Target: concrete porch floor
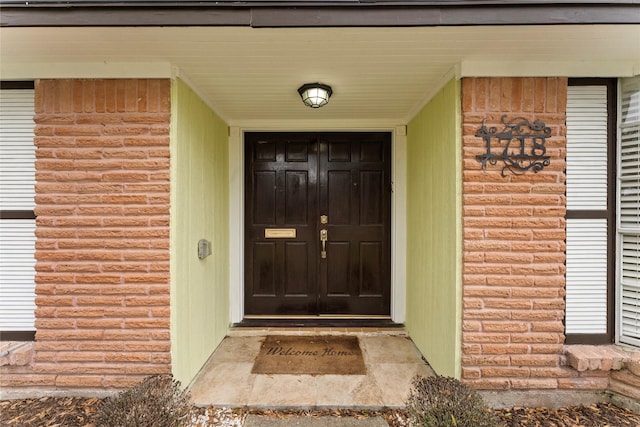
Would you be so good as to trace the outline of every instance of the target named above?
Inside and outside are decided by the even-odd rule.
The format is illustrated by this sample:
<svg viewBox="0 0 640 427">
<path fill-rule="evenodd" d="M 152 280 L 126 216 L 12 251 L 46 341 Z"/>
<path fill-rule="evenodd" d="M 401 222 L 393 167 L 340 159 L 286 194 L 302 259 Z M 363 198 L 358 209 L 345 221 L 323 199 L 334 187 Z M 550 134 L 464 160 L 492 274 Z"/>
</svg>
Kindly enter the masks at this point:
<svg viewBox="0 0 640 427">
<path fill-rule="evenodd" d="M 403 407 L 410 388 L 411 379 L 417 374 L 426 376 L 435 375 L 403 328 L 233 328 L 215 351 L 189 387 L 194 403 L 200 406 L 250 407 L 261 408 L 344 408 L 374 409 L 386 407 L 391 408 Z M 292 335 L 354 335 L 358 337 L 366 368 L 366 375 L 259 375 L 251 373 L 254 361 L 264 340 L 267 335 Z"/>
</svg>

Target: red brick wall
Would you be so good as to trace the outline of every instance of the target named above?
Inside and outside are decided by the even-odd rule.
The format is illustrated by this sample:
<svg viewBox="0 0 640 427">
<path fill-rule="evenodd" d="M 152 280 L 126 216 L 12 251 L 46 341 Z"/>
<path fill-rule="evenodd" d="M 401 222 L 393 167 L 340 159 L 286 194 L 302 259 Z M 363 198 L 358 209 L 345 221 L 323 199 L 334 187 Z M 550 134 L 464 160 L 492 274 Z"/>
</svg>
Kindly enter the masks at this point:
<svg viewBox="0 0 640 427">
<path fill-rule="evenodd" d="M 561 366 L 564 337 L 565 207 L 565 122 L 567 78 L 466 78 L 462 80 L 463 136 L 463 219 L 464 233 L 463 300 L 463 342 L 462 377 L 469 384 L 480 389 L 505 389 L 559 388 L 559 378 L 572 376 L 569 370 Z M 486 152 L 485 142 L 475 135 L 485 119 L 487 127 L 504 128 L 500 120 L 503 113 L 510 119 L 521 117 L 544 122 L 552 131 L 552 137 L 547 140 L 547 155 L 551 156 L 550 165 L 538 174 L 530 171 L 518 176 L 507 172 L 505 177 L 501 176 L 502 165 L 488 166 L 484 172 L 475 156 Z"/>
<path fill-rule="evenodd" d="M 68 387 L 119 387 L 129 385 L 146 375 L 170 372 L 169 300 L 169 148 L 170 80 L 45 80 L 36 84 L 35 142 L 37 147 L 36 208 L 37 221 L 36 266 L 36 342 L 32 375 L 2 375 L 1 385 L 34 385 Z"/>
</svg>

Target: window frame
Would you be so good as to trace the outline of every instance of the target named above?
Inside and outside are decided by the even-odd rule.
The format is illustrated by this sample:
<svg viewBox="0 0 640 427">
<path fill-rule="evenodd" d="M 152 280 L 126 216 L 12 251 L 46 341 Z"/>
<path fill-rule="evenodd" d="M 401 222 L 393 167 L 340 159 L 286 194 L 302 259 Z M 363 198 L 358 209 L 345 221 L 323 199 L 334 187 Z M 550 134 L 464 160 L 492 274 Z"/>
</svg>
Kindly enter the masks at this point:
<svg viewBox="0 0 640 427">
<path fill-rule="evenodd" d="M 615 343 L 622 345 L 636 347 L 640 347 L 640 338 L 628 337 L 628 342 L 623 335 L 623 292 L 624 292 L 622 280 L 623 272 L 623 235 L 628 235 L 639 234 L 622 227 L 621 213 L 623 208 L 620 205 L 621 201 L 617 201 L 620 202 L 616 206 L 616 281 L 615 285 L 616 293 L 615 320 L 616 327 L 615 338 Z M 617 101 L 618 115 L 616 125 L 616 146 L 617 152 L 616 173 L 622 169 L 622 157 L 621 153 L 623 140 L 622 133 L 623 105 L 623 78 L 619 78 L 617 86 Z M 616 195 L 621 191 L 622 183 L 622 176 L 621 172 L 616 178 Z M 629 77 L 640 79 L 640 75 Z"/>
<path fill-rule="evenodd" d="M 36 220 L 36 216 L 34 210 L 4 210 L 0 209 L 0 221 L 7 220 Z M 8 331 L 0 330 L 0 341 L 34 341 L 36 331 Z M 0 90 L 16 89 L 35 90 L 35 81 L 0 81 Z"/>
<path fill-rule="evenodd" d="M 616 78 L 571 78 L 567 80 L 569 86 L 607 86 L 607 206 L 605 211 L 599 210 L 571 210 L 567 209 L 565 219 L 607 219 L 607 276 L 606 333 L 565 333 L 565 344 L 589 344 L 593 345 L 613 343 L 616 338 L 616 326 L 617 320 L 616 301 L 617 243 L 617 159 L 618 83 Z M 565 311 L 565 326 L 566 324 L 566 309 Z"/>
</svg>

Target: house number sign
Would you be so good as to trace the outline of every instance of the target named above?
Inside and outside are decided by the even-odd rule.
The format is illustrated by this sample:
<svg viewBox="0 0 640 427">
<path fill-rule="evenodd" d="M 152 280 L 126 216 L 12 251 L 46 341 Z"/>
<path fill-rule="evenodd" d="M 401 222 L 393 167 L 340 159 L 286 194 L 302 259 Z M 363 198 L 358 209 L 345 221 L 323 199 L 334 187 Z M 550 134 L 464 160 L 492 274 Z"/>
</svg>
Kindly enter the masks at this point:
<svg viewBox="0 0 640 427">
<path fill-rule="evenodd" d="M 527 119 L 520 117 L 506 121 L 506 115 L 502 115 L 501 121 L 504 126 L 501 131 L 496 127 L 486 127 L 484 120 L 481 128 L 474 135 L 482 138 L 486 145 L 486 152 L 475 157 L 482 165 L 482 169 L 486 170 L 486 164 L 495 165 L 499 162 L 505 163 L 500 174 L 504 177 L 507 171 L 517 175 L 522 174 L 529 170 L 537 173 L 550 164 L 550 156 L 546 156 L 546 141 L 551 135 L 551 129 L 538 119 L 532 123 Z"/>
</svg>

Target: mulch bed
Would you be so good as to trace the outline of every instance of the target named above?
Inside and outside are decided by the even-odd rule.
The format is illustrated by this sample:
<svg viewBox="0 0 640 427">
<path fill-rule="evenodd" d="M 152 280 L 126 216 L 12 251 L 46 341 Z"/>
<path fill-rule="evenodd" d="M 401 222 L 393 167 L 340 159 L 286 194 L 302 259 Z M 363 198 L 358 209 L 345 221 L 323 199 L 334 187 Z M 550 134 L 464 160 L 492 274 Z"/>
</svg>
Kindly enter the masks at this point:
<svg viewBox="0 0 640 427">
<path fill-rule="evenodd" d="M 537 408 L 514 408 L 507 410 L 496 411 L 507 427 L 525 426 L 530 427 L 544 426 L 553 427 L 569 426 L 574 427 L 640 427 L 640 415 L 631 412 L 608 403 L 600 403 L 592 405 L 562 408 L 554 410 Z"/>
<path fill-rule="evenodd" d="M 76 398 L 70 397 L 60 398 L 45 397 L 38 399 L 9 400 L 0 401 L 0 426 L 45 426 L 49 427 L 56 426 L 89 426 L 96 409 L 101 400 L 96 398 Z"/>
<path fill-rule="evenodd" d="M 65 397 L 61 398 L 46 397 L 38 399 L 8 400 L 0 402 L 0 425 L 10 427 L 21 426 L 56 427 L 60 426 L 71 427 L 81 426 L 88 427 L 93 426 L 92 419 L 101 400 L 96 398 L 81 398 Z M 553 410 L 538 408 L 514 408 L 496 411 L 506 427 L 528 426 L 571 427 L 640 427 L 640 416 L 608 403 L 600 403 L 595 405 L 570 407 Z M 404 427 L 408 426 L 406 412 L 398 410 L 371 411 L 337 410 L 311 411 L 282 411 L 206 408 L 195 408 L 190 426 L 240 426 L 247 413 L 266 415 L 282 418 L 298 415 L 318 416 L 354 417 L 358 418 L 381 416 L 385 418 L 391 427 Z"/>
</svg>

